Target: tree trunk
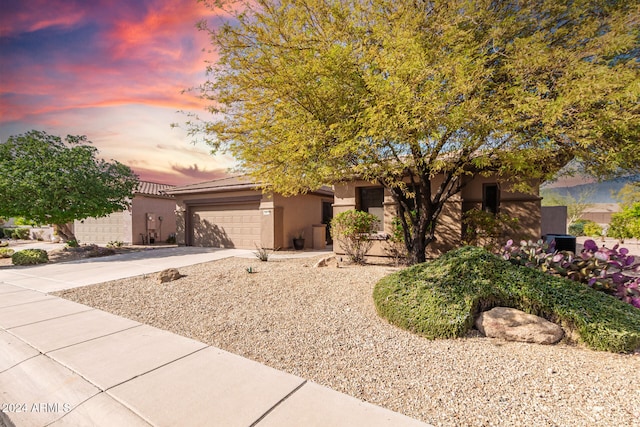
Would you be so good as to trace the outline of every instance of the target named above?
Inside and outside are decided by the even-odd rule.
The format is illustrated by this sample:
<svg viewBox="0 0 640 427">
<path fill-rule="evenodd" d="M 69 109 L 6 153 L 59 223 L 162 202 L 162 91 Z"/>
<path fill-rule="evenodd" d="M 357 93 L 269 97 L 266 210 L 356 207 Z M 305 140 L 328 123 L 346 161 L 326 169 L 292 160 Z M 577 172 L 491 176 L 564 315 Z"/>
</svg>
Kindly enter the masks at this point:
<svg viewBox="0 0 640 427">
<path fill-rule="evenodd" d="M 55 233 L 61 238 L 63 242 L 66 242 L 72 240 L 76 240 L 74 232 L 72 231 L 72 227 L 67 223 L 63 224 L 55 224 Z"/>
<path fill-rule="evenodd" d="M 398 205 L 398 213 L 403 229 L 405 245 L 407 252 L 409 265 L 426 262 L 426 250 L 431 242 L 435 241 L 435 229 L 439 210 L 437 206 L 433 206 L 430 200 L 430 190 L 421 188 L 419 192 L 422 196 L 417 196 L 413 199 L 409 199 L 399 188 L 390 188 L 391 191 Z"/>
<path fill-rule="evenodd" d="M 398 213 L 403 229 L 405 244 L 410 265 L 426 262 L 426 250 L 431 243 L 436 240 L 435 231 L 444 205 L 451 195 L 456 194 L 462 186 L 456 178 L 450 175 L 445 177 L 437 192 L 432 194 L 431 183 L 426 172 L 420 179 L 411 178 L 411 191 L 406 193 L 399 187 L 393 187 L 389 188 L 395 200 L 398 204 Z"/>
<path fill-rule="evenodd" d="M 419 219 L 411 234 L 410 244 L 407 245 L 408 255 L 408 260 L 410 265 L 426 262 L 426 251 L 428 247 L 435 239 L 434 231 L 429 230 L 435 230 L 436 219 L 428 220 L 421 220 Z"/>
</svg>

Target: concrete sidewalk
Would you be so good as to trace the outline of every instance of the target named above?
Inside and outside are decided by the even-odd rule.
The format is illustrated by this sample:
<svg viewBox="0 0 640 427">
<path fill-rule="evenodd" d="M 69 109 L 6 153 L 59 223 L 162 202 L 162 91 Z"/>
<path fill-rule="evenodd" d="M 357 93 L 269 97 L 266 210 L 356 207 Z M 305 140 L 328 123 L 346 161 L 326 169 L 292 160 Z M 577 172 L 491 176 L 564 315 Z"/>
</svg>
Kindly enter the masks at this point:
<svg viewBox="0 0 640 427">
<path fill-rule="evenodd" d="M 103 259 L 0 270 L 0 425 L 33 426 L 309 426 L 419 426 L 424 424 L 412 419 L 202 343 L 83 305 L 52 296 L 48 292 L 208 261 L 231 256 L 245 256 L 252 251 L 206 250 L 199 248 L 173 248 L 127 254 Z"/>
</svg>

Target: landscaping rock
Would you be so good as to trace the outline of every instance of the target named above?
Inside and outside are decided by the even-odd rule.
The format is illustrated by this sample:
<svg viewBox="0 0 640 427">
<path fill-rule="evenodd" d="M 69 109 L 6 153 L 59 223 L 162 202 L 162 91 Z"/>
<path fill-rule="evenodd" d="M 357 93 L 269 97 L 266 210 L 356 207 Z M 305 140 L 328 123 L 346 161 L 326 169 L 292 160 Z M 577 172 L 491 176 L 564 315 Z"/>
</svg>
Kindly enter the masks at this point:
<svg viewBox="0 0 640 427">
<path fill-rule="evenodd" d="M 182 276 L 177 269 L 173 268 L 169 268 L 162 271 L 158 274 L 158 279 L 160 283 L 164 283 L 176 280 L 182 277 Z"/>
<path fill-rule="evenodd" d="M 564 337 L 564 332 L 561 327 L 538 316 L 532 315 L 512 308 L 500 307 L 496 307 L 488 311 L 481 313 L 476 320 L 475 325 L 486 337 L 503 339 L 509 341 L 514 341 L 543 344 L 554 344 L 560 341 Z"/>
<path fill-rule="evenodd" d="M 321 259 L 316 262 L 313 267 L 315 268 L 322 267 L 332 266 L 335 267 L 339 267 L 339 263 L 336 257 L 334 256 L 330 256 Z"/>
</svg>

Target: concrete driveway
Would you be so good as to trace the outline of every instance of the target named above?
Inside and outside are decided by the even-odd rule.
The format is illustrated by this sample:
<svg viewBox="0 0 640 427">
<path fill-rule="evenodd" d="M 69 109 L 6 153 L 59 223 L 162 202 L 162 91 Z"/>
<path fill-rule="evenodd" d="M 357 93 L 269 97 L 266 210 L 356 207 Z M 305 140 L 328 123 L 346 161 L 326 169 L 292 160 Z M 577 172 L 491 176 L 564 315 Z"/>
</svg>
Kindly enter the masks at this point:
<svg viewBox="0 0 640 427">
<path fill-rule="evenodd" d="M 189 247 L 174 247 L 168 248 L 145 250 L 105 257 L 91 258 L 74 261 L 33 266 L 14 267 L 0 270 L 0 282 L 45 293 L 105 282 L 130 277 L 158 272 L 167 268 L 178 268 L 235 256 L 253 256 L 253 252 L 249 250 L 237 249 L 224 249 Z"/>
</svg>

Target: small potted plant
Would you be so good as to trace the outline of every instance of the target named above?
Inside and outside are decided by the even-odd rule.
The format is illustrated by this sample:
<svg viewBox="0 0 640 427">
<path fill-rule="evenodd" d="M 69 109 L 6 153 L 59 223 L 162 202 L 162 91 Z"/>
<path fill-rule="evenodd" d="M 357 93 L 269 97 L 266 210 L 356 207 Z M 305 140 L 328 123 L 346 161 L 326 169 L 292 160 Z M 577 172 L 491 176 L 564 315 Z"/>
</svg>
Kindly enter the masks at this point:
<svg viewBox="0 0 640 427">
<path fill-rule="evenodd" d="M 300 250 L 304 249 L 304 245 L 305 241 L 304 236 L 304 230 L 300 230 L 297 234 L 294 235 L 293 241 L 293 245 L 295 250 Z"/>
</svg>

